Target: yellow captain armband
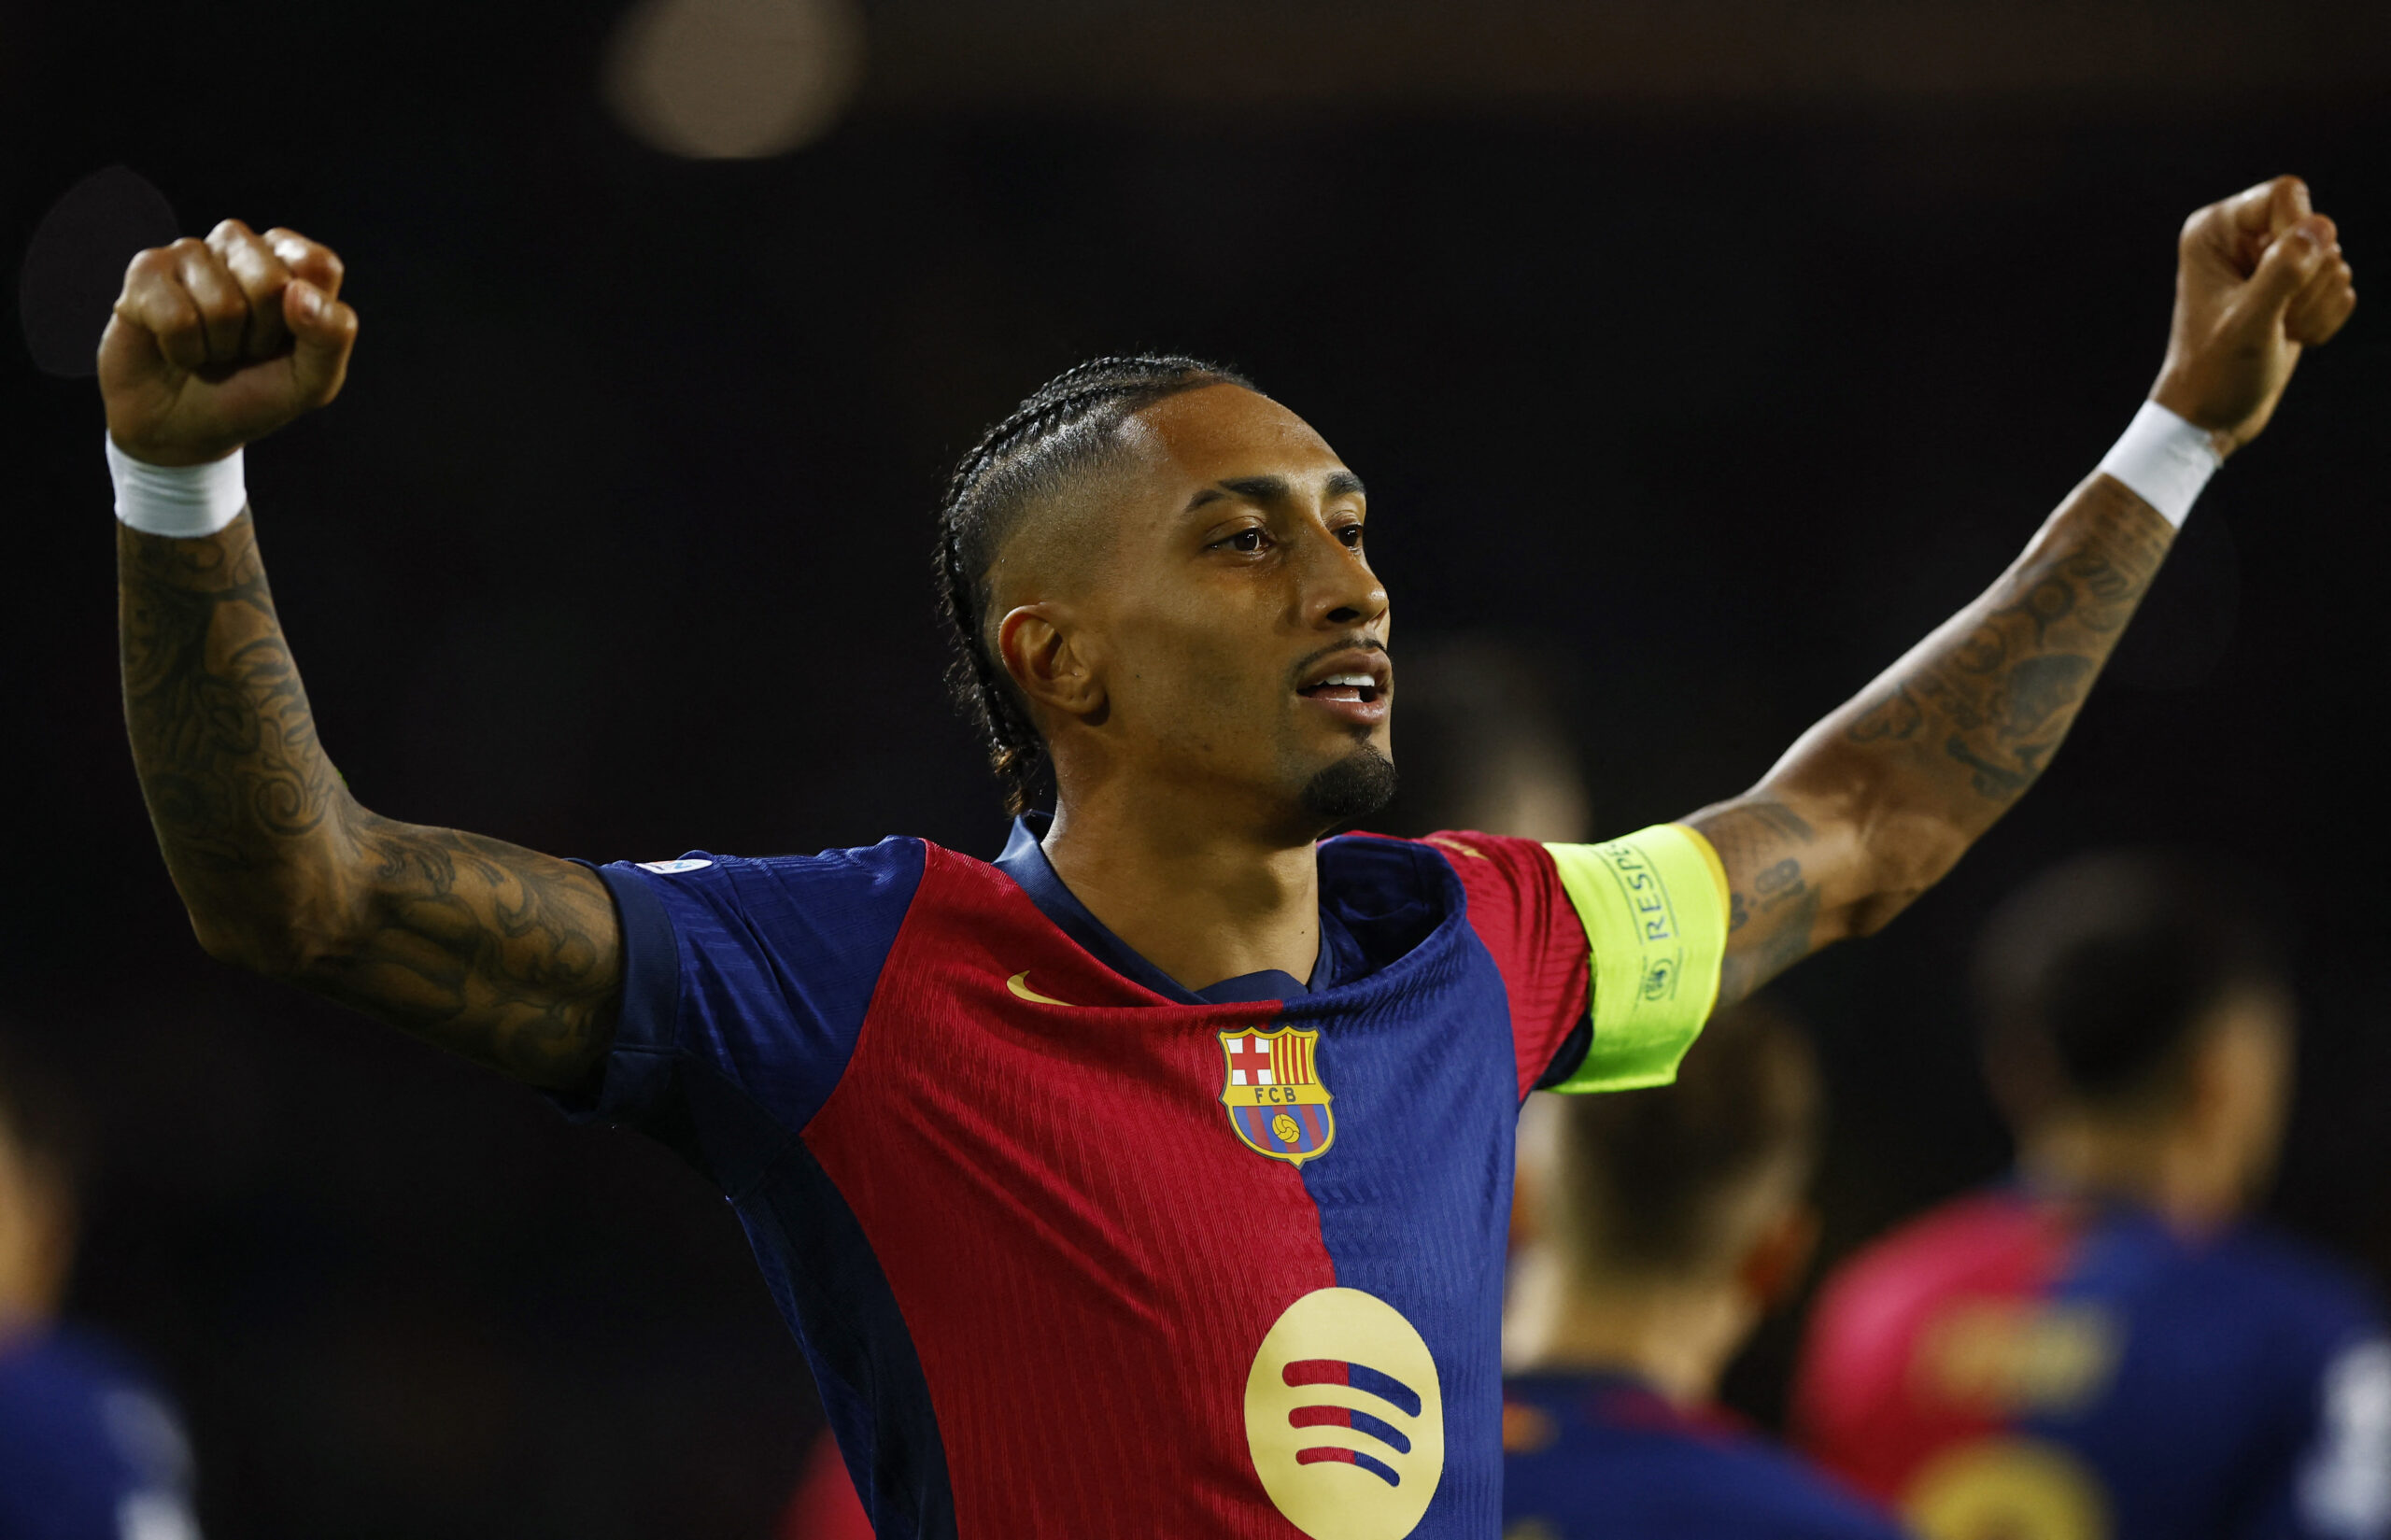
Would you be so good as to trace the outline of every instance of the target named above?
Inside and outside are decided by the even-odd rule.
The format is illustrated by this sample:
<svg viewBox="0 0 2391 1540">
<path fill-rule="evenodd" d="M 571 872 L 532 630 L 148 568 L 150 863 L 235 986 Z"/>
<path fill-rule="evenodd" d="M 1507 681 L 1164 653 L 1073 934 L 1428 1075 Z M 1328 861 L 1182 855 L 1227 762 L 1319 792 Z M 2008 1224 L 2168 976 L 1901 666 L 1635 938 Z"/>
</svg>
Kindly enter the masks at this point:
<svg viewBox="0 0 2391 1540">
<path fill-rule="evenodd" d="M 1548 844 L 1562 882 L 1591 944 L 1592 1042 L 1585 1060 L 1556 1090 L 1575 1094 L 1668 1084 L 1716 1004 L 1728 930 L 1729 900 L 1724 869 L 1709 841 L 1687 826 L 1663 823 L 1611 841 L 1592 845 Z"/>
</svg>

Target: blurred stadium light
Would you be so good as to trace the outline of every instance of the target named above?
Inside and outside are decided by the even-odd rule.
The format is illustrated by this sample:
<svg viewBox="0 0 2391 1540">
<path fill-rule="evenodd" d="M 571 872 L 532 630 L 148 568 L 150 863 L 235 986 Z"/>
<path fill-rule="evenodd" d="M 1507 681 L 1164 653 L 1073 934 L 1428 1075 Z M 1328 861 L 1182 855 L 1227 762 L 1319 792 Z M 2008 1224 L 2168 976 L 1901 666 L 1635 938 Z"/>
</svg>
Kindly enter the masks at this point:
<svg viewBox="0 0 2391 1540">
<path fill-rule="evenodd" d="M 618 116 L 634 134 L 656 148 L 696 159 L 753 159 L 783 154 L 816 139 L 837 121 L 852 98 L 861 71 L 864 26 L 852 0 L 640 0 L 619 21 L 607 64 L 607 94 Z"/>
<path fill-rule="evenodd" d="M 180 233 L 165 195 L 137 174 L 119 164 L 102 170 L 76 184 L 50 207 L 28 242 L 19 275 L 20 319 L 28 352 L 43 373 L 70 379 L 96 374 L 95 346 L 120 290 L 126 264 L 142 248 L 173 241 Z"/>
</svg>

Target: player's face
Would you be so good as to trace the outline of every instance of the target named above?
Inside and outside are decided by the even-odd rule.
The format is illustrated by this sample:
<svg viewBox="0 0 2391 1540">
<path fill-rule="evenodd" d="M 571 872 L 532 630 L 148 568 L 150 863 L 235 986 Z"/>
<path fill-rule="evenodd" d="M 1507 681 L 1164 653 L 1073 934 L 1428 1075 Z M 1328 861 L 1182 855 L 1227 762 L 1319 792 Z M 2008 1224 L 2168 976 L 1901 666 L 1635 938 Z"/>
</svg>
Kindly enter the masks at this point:
<svg viewBox="0 0 2391 1540">
<path fill-rule="evenodd" d="M 1320 828 L 1376 810 L 1391 793 L 1389 601 L 1365 556 L 1363 486 L 1309 424 L 1274 402 L 1239 387 L 1217 386 L 1171 396 L 1125 427 L 1140 464 L 1121 504 L 1114 546 L 1089 604 L 1101 652 L 1106 711 L 1115 718 L 1110 737 L 1139 774 L 1186 789 L 1245 799 L 1260 816 Z"/>
</svg>

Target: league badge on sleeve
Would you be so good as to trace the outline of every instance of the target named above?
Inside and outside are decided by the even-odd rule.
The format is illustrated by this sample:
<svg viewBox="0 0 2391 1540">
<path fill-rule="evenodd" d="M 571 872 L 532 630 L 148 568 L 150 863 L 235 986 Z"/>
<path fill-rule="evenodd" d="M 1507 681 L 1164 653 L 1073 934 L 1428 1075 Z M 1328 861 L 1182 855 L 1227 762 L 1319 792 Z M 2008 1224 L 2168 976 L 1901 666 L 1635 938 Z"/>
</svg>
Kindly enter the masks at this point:
<svg viewBox="0 0 2391 1540">
<path fill-rule="evenodd" d="M 1218 1034 L 1224 1054 L 1224 1083 L 1221 1098 L 1238 1138 L 1256 1152 L 1298 1166 L 1325 1152 L 1336 1137 L 1331 1095 L 1319 1080 L 1314 1057 L 1319 1031 L 1283 1028 L 1265 1033 L 1243 1031 Z"/>
</svg>

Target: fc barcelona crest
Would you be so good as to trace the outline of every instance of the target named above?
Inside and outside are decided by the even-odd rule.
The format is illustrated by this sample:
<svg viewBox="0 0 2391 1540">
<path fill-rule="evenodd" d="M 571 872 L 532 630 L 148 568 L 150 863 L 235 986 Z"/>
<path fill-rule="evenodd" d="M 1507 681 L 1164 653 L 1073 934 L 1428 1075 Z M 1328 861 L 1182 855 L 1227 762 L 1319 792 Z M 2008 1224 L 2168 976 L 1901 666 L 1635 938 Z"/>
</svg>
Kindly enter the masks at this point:
<svg viewBox="0 0 2391 1540">
<path fill-rule="evenodd" d="M 1336 1137 L 1330 1094 L 1319 1081 L 1314 1058 L 1319 1031 L 1285 1028 L 1262 1034 L 1249 1031 L 1218 1034 L 1225 1060 L 1223 1101 L 1238 1138 L 1256 1152 L 1298 1166 L 1325 1152 Z"/>
</svg>

